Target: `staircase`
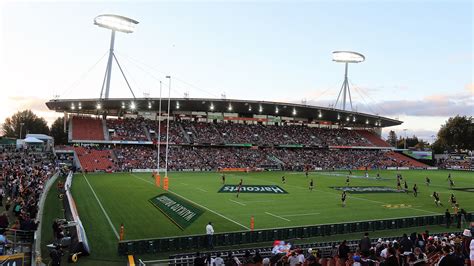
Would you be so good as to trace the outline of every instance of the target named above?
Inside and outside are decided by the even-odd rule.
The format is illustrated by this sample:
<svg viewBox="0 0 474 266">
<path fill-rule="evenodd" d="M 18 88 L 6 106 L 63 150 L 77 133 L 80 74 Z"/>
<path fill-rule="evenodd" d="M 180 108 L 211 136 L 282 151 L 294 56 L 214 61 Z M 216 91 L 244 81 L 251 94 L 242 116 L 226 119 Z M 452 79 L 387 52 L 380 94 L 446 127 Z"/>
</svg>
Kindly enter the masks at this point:
<svg viewBox="0 0 474 266">
<path fill-rule="evenodd" d="M 110 140 L 110 138 L 108 130 L 107 124 L 105 119 L 100 120 L 102 121 L 102 125 L 104 137 L 105 140 Z"/>
<path fill-rule="evenodd" d="M 112 161 L 114 157 L 110 150 L 103 150 L 87 149 L 83 147 L 75 147 L 74 150 L 75 150 L 83 170 L 89 172 L 114 170 L 114 165 Z"/>
<path fill-rule="evenodd" d="M 147 126 L 143 125 L 142 127 L 145 133 L 145 135 L 148 141 L 152 141 L 152 139 L 150 135 L 149 128 L 148 130 Z"/>
<path fill-rule="evenodd" d="M 355 130 L 359 135 L 366 139 L 374 145 L 374 146 L 379 147 L 391 147 L 390 144 L 389 144 L 373 133 L 366 130 Z"/>
<path fill-rule="evenodd" d="M 187 143 L 191 143 L 190 137 L 189 134 L 188 135 L 186 131 L 183 127 L 181 123 L 177 123 L 178 127 L 179 127 L 180 131 L 183 135 L 185 140 L 186 140 Z"/>
</svg>

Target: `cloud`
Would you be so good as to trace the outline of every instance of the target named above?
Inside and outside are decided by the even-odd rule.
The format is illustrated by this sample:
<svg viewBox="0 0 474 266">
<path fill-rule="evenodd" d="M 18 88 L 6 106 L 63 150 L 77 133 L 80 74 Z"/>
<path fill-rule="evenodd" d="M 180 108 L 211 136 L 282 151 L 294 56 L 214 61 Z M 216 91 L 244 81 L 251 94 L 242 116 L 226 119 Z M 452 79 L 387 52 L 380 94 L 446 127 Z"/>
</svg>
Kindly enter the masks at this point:
<svg viewBox="0 0 474 266">
<path fill-rule="evenodd" d="M 467 91 L 470 93 L 471 93 L 471 97 L 473 97 L 474 91 L 474 83 L 469 83 L 471 84 L 466 84 L 465 89 Z"/>
<path fill-rule="evenodd" d="M 9 96 L 6 102 L 8 106 L 2 111 L 6 111 L 8 113 L 2 112 L 0 115 L 5 117 L 0 117 L 2 122 L 6 117 L 9 117 L 15 113 L 15 112 L 24 110 L 28 109 L 33 111 L 37 116 L 42 117 L 46 120 L 49 125 L 53 123 L 56 118 L 62 116 L 62 114 L 51 111 L 48 109 L 45 103 L 49 100 L 47 99 L 38 97 L 30 96 Z"/>
</svg>

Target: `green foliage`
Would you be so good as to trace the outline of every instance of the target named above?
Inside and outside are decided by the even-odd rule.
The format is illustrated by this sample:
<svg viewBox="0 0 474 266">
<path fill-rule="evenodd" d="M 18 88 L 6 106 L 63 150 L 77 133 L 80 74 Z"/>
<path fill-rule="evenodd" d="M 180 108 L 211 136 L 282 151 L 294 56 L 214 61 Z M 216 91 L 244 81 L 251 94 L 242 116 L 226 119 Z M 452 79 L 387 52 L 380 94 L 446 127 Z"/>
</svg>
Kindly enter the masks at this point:
<svg viewBox="0 0 474 266">
<path fill-rule="evenodd" d="M 26 134 L 30 133 L 39 134 L 49 134 L 49 129 L 46 122 L 44 118 L 36 116 L 31 110 L 24 110 L 16 113 L 10 117 L 5 119 L 5 121 L 2 127 L 5 137 L 24 138 Z"/>
<path fill-rule="evenodd" d="M 449 151 L 474 150 L 474 128 L 473 117 L 463 116 L 456 116 L 448 119 L 438 132 L 438 139 L 435 144 L 437 148 L 443 147 Z"/>
<path fill-rule="evenodd" d="M 416 147 L 420 141 L 419 140 L 414 134 L 412 137 L 407 137 L 406 140 L 406 146 L 407 150 L 409 148 Z M 405 147 L 405 138 L 401 138 L 401 136 L 397 143 L 397 148 L 402 149 Z"/>
<path fill-rule="evenodd" d="M 396 131 L 391 130 L 389 133 L 387 140 L 388 143 L 393 147 L 397 146 L 397 136 L 395 132 Z"/>
<path fill-rule="evenodd" d="M 64 131 L 64 118 L 62 117 L 58 117 L 53 123 L 51 127 L 50 134 L 54 139 L 55 143 L 55 145 L 64 145 L 68 143 L 68 133 Z"/>
</svg>

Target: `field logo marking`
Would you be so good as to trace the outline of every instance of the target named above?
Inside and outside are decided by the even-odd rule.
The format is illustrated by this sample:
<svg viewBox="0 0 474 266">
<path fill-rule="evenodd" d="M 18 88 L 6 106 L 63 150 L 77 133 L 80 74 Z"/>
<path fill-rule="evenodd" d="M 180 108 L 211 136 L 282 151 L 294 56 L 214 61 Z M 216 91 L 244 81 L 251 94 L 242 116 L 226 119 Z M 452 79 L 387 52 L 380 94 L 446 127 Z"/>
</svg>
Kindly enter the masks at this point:
<svg viewBox="0 0 474 266">
<path fill-rule="evenodd" d="M 289 222 L 292 221 L 288 219 L 278 215 L 276 215 L 268 212 L 264 212 L 267 214 L 274 217 L 284 220 Z"/>
<path fill-rule="evenodd" d="M 385 205 L 381 205 L 384 207 L 390 209 L 399 209 L 408 208 L 412 208 L 412 205 L 408 204 L 387 204 Z"/>
<path fill-rule="evenodd" d="M 168 193 L 163 193 L 148 200 L 158 209 L 169 219 L 182 230 L 194 222 L 203 212 L 200 208 L 191 204 L 172 194 Z"/>
<path fill-rule="evenodd" d="M 87 183 L 93 194 L 101 209 L 114 233 L 117 239 L 120 239 L 119 235 L 114 226 L 109 216 L 105 210 L 101 202 L 95 192 L 88 180 L 85 174 L 83 172 L 83 175 Z"/>
<path fill-rule="evenodd" d="M 196 205 L 213 213 L 227 220 L 244 228 L 248 230 L 250 230 L 250 228 L 235 221 L 217 212 L 202 205 L 191 200 L 186 198 L 187 197 L 182 196 L 177 193 L 170 190 L 167 191 L 169 192 L 176 195 Z M 156 185 L 152 182 L 148 180 L 143 179 L 133 174 L 129 174 L 136 178 L 145 182 L 149 183 L 154 186 Z"/>
<path fill-rule="evenodd" d="M 236 192 L 243 193 L 262 193 L 281 194 L 289 194 L 285 190 L 280 187 L 276 185 L 240 185 L 242 186 L 236 185 L 225 185 L 217 192 L 220 193 L 238 193 Z"/>
</svg>

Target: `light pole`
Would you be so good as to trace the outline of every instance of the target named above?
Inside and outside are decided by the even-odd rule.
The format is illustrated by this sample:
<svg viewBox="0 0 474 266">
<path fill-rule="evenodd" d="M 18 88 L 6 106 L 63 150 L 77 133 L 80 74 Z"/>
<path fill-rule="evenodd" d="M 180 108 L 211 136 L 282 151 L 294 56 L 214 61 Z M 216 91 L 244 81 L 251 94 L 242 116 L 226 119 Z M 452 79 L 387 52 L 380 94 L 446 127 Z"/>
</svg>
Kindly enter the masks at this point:
<svg viewBox="0 0 474 266">
<path fill-rule="evenodd" d="M 21 122 L 20 125 L 20 139 L 22 139 L 22 127 L 23 127 L 25 123 Z"/>
<path fill-rule="evenodd" d="M 344 80 L 341 88 L 337 98 L 335 106 L 337 106 L 340 97 L 342 92 L 342 109 L 346 111 L 346 99 L 348 94 L 352 112 L 352 102 L 349 85 L 348 78 L 348 63 L 360 63 L 365 61 L 365 56 L 361 54 L 356 52 L 348 51 L 333 51 L 333 61 L 340 63 L 345 63 L 345 71 Z"/>
<path fill-rule="evenodd" d="M 105 76 L 103 81 L 101 93 L 100 98 L 102 99 L 103 92 L 105 84 L 104 100 L 109 98 L 110 85 L 112 70 L 112 65 L 114 58 L 134 98 L 135 96 L 121 67 L 114 53 L 115 35 L 115 31 L 126 33 L 134 33 L 135 27 L 139 22 L 135 20 L 123 16 L 107 14 L 97 16 L 94 20 L 94 24 L 100 27 L 106 28 L 111 30 L 111 38 L 109 52 L 109 56 Z"/>
<path fill-rule="evenodd" d="M 407 149 L 407 134 L 406 133 L 407 129 L 403 129 L 404 133 L 405 131 L 404 145 L 404 149 Z"/>
<path fill-rule="evenodd" d="M 166 142 L 165 161 L 165 178 L 167 178 L 168 168 L 168 164 L 169 146 L 169 132 L 170 114 L 170 100 L 171 82 L 171 76 L 166 76 L 167 79 L 169 79 L 168 101 L 167 112 L 167 121 L 166 138 Z"/>
</svg>

